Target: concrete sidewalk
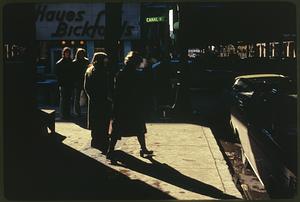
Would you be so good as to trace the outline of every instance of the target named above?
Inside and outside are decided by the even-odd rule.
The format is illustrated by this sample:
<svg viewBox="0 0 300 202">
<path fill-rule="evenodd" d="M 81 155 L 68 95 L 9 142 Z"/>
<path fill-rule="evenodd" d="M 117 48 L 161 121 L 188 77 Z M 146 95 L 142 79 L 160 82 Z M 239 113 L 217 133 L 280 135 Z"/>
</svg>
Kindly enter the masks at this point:
<svg viewBox="0 0 300 202">
<path fill-rule="evenodd" d="M 138 179 L 164 192 L 177 199 L 184 200 L 224 199 L 231 198 L 243 199 L 240 193 L 237 189 L 218 145 L 210 129 L 199 125 L 189 124 L 167 123 L 155 123 L 147 124 L 148 133 L 146 135 L 148 148 L 154 151 L 155 155 L 152 160 L 139 157 L 139 146 L 136 137 L 123 138 L 117 144 L 116 148 L 118 150 L 118 165 L 111 165 L 110 161 L 96 149 L 90 147 L 90 131 L 83 128 L 71 122 L 56 122 L 56 132 L 66 137 L 63 143 L 104 164 L 126 175 L 132 179 Z"/>
</svg>

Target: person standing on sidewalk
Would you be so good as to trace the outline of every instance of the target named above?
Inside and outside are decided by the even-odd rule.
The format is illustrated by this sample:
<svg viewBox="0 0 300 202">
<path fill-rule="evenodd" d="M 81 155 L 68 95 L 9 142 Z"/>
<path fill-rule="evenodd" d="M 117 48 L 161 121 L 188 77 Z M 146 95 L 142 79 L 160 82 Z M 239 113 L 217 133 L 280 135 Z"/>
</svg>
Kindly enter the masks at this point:
<svg viewBox="0 0 300 202">
<path fill-rule="evenodd" d="M 146 112 L 145 105 L 145 99 L 147 99 L 147 93 L 145 90 L 145 86 L 144 84 L 145 80 L 143 72 L 141 71 L 143 64 L 143 59 L 139 53 L 135 51 L 130 51 L 125 58 L 124 62 L 125 66 L 117 75 L 116 80 L 115 86 L 114 101 L 114 108 L 113 112 L 114 118 L 113 122 L 112 127 L 111 139 L 107 156 L 108 159 L 112 159 L 114 150 L 116 144 L 118 139 L 122 137 L 137 136 L 137 138 L 141 148 L 140 153 L 141 156 L 148 155 L 152 155 L 154 151 L 149 151 L 146 146 L 145 135 L 147 131 L 145 121 Z"/>
<path fill-rule="evenodd" d="M 103 52 L 98 52 L 93 55 L 92 64 L 88 68 L 85 74 L 84 84 L 84 88 L 87 94 L 88 98 L 88 121 L 87 119 L 88 127 L 91 131 L 92 140 L 91 141 L 91 146 L 98 149 L 104 153 L 107 153 L 109 139 L 108 134 L 110 120 L 111 116 L 112 104 L 111 93 L 113 85 L 113 81 L 111 71 L 107 54 Z"/>
<path fill-rule="evenodd" d="M 74 97 L 74 103 L 75 113 L 79 116 L 81 116 L 80 99 L 82 93 L 85 98 L 87 96 L 83 90 L 84 80 L 84 76 L 89 64 L 89 62 L 88 58 L 84 57 L 86 56 L 86 52 L 85 49 L 81 48 L 78 48 L 76 52 L 75 57 L 73 61 L 73 65 L 75 73 L 74 92 L 75 96 Z"/>
<path fill-rule="evenodd" d="M 62 119 L 70 119 L 71 117 L 71 112 L 72 94 L 74 86 L 74 72 L 72 64 L 71 53 L 71 49 L 68 47 L 64 47 L 62 51 L 62 58 L 56 62 L 56 73 L 58 81 L 59 90 L 60 96 L 60 102 L 59 106 Z"/>
</svg>

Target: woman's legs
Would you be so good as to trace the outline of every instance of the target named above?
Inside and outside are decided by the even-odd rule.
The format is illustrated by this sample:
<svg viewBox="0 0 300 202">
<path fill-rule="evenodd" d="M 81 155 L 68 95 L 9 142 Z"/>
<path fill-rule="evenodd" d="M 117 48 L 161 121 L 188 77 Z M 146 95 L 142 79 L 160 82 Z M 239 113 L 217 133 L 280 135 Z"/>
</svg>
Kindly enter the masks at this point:
<svg viewBox="0 0 300 202">
<path fill-rule="evenodd" d="M 118 138 L 113 134 L 112 133 L 111 138 L 109 144 L 107 155 L 108 153 L 108 155 L 112 154 L 113 150 L 114 151 L 116 143 L 117 143 Z"/>
<path fill-rule="evenodd" d="M 144 133 L 139 135 L 138 134 L 137 138 L 141 148 L 141 150 L 146 151 L 147 151 L 146 145 L 145 134 Z"/>
<path fill-rule="evenodd" d="M 80 103 L 81 89 L 78 87 L 76 87 L 75 90 L 74 95 L 75 93 L 74 98 L 75 96 L 74 101 L 74 109 L 75 113 L 79 116 L 81 116 L 81 110 Z"/>
<path fill-rule="evenodd" d="M 71 116 L 71 102 L 72 88 L 68 87 L 63 87 L 61 86 L 59 87 L 60 91 L 60 110 L 62 118 L 67 119 L 69 119 Z"/>
<path fill-rule="evenodd" d="M 144 133 L 137 136 L 137 138 L 139 143 L 141 147 L 140 154 L 141 157 L 145 157 L 145 155 L 147 156 L 151 156 L 153 155 L 153 151 L 147 149 L 146 144 L 145 135 Z"/>
</svg>

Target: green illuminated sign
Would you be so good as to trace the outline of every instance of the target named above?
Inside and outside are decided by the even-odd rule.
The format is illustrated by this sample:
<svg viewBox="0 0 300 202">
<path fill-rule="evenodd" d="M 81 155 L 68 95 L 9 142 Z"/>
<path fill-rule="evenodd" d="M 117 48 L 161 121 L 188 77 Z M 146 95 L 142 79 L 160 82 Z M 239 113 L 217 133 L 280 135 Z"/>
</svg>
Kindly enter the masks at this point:
<svg viewBox="0 0 300 202">
<path fill-rule="evenodd" d="M 167 19 L 166 18 L 165 16 L 162 16 L 158 17 L 150 17 L 146 18 L 146 22 L 148 23 L 157 22 L 163 22 Z"/>
</svg>

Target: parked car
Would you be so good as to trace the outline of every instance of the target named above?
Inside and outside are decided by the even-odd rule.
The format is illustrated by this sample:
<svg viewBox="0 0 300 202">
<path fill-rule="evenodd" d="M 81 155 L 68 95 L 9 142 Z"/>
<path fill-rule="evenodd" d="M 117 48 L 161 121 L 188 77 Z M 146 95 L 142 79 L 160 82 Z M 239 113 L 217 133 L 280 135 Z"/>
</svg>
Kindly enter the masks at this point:
<svg viewBox="0 0 300 202">
<path fill-rule="evenodd" d="M 297 93 L 294 83 L 286 76 L 275 74 L 257 74 L 255 75 L 248 75 L 236 77 L 232 90 L 231 121 L 232 128 L 238 136 L 242 146 L 242 152 L 246 163 L 249 163 L 262 184 L 264 184 L 271 197 L 292 197 L 296 193 L 297 159 Z"/>
</svg>

